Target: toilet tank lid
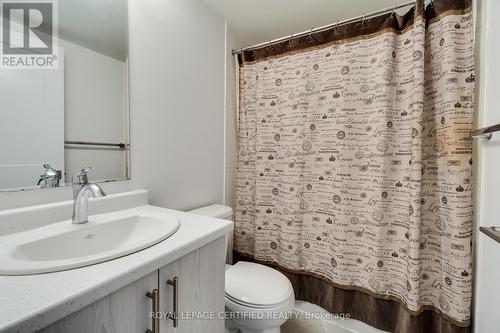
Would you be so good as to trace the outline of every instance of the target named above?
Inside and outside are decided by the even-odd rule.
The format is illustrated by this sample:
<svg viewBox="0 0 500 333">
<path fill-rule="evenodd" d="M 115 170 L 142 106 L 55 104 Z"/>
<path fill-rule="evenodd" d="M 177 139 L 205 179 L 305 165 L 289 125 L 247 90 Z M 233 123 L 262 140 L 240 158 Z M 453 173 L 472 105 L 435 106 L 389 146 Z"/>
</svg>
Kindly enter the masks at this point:
<svg viewBox="0 0 500 333">
<path fill-rule="evenodd" d="M 233 213 L 233 211 L 231 207 L 218 204 L 214 204 L 189 211 L 190 213 L 217 218 L 226 219 L 231 218 Z"/>
</svg>

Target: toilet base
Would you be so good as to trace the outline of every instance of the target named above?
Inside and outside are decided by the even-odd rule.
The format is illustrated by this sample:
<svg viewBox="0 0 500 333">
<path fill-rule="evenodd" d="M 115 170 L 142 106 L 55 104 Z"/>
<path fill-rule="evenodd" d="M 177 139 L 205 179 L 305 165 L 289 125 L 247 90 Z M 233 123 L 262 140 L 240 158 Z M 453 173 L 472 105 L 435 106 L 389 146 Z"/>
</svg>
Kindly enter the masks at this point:
<svg viewBox="0 0 500 333">
<path fill-rule="evenodd" d="M 237 329 L 233 328 L 233 329 L 226 328 L 225 333 L 280 333 L 281 331 L 279 327 L 277 328 L 273 328 L 261 330 L 253 330 Z"/>
<path fill-rule="evenodd" d="M 225 333 L 280 333 L 281 331 L 280 327 L 270 328 L 257 330 L 253 329 L 245 328 L 237 328 L 233 326 L 227 321 L 226 322 Z"/>
<path fill-rule="evenodd" d="M 240 332 L 243 333 L 279 333 L 281 332 L 280 327 L 275 327 L 277 328 L 272 328 L 260 330 L 259 330 L 241 329 Z"/>
</svg>

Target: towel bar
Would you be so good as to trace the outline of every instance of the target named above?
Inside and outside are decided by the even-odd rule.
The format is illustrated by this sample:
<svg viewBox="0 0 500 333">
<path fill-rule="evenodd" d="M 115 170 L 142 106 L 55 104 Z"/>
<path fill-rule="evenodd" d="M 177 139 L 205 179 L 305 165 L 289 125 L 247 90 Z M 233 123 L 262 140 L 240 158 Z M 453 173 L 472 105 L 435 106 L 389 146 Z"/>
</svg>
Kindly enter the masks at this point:
<svg viewBox="0 0 500 333">
<path fill-rule="evenodd" d="M 497 242 L 500 243 L 500 227 L 480 227 L 480 231 L 482 232 Z"/>
<path fill-rule="evenodd" d="M 496 132 L 500 131 L 500 124 L 499 124 L 491 126 L 475 130 L 474 129 L 471 133 L 471 137 L 472 139 L 477 138 L 485 138 L 488 140 L 490 140 L 494 132 Z"/>
</svg>

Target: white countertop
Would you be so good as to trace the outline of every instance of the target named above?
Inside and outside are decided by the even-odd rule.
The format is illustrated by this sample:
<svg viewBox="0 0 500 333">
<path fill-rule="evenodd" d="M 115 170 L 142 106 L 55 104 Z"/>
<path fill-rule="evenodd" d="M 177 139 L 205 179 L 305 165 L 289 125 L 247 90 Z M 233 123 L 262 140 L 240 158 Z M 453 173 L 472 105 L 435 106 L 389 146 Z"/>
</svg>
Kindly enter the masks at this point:
<svg viewBox="0 0 500 333">
<path fill-rule="evenodd" d="M 127 256 L 99 264 L 60 272 L 35 275 L 19 276 L 0 276 L 0 332 L 31 332 L 47 326 L 137 280 L 205 245 L 223 236 L 234 228 L 232 222 L 148 205 L 148 209 L 159 209 L 175 215 L 180 219 L 180 228 L 175 234 L 163 241 L 151 247 Z"/>
</svg>

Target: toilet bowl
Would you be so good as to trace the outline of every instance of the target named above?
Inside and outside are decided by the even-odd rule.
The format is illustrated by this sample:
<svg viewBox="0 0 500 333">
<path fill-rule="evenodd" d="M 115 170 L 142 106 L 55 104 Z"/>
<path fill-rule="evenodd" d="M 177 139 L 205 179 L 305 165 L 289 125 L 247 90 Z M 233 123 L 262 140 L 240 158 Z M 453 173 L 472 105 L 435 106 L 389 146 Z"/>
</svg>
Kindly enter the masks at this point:
<svg viewBox="0 0 500 333">
<path fill-rule="evenodd" d="M 288 318 L 288 314 L 293 310 L 295 301 L 292 285 L 286 276 L 276 270 L 266 266 L 249 262 L 240 261 L 226 270 L 225 275 L 225 303 L 228 314 L 228 329 L 235 328 L 239 329 L 243 333 L 279 333 L 281 325 L 285 323 Z"/>
<path fill-rule="evenodd" d="M 280 333 L 280 327 L 285 323 L 295 304 L 295 299 L 292 286 L 288 278 L 279 271 L 264 265 L 244 261 L 240 261 L 233 265 L 226 264 L 225 281 L 226 333 Z M 225 219 L 232 219 L 232 209 L 226 206 L 218 205 L 213 205 L 190 211 L 196 214 Z M 226 254 L 232 253 L 232 235 L 226 235 Z"/>
</svg>

